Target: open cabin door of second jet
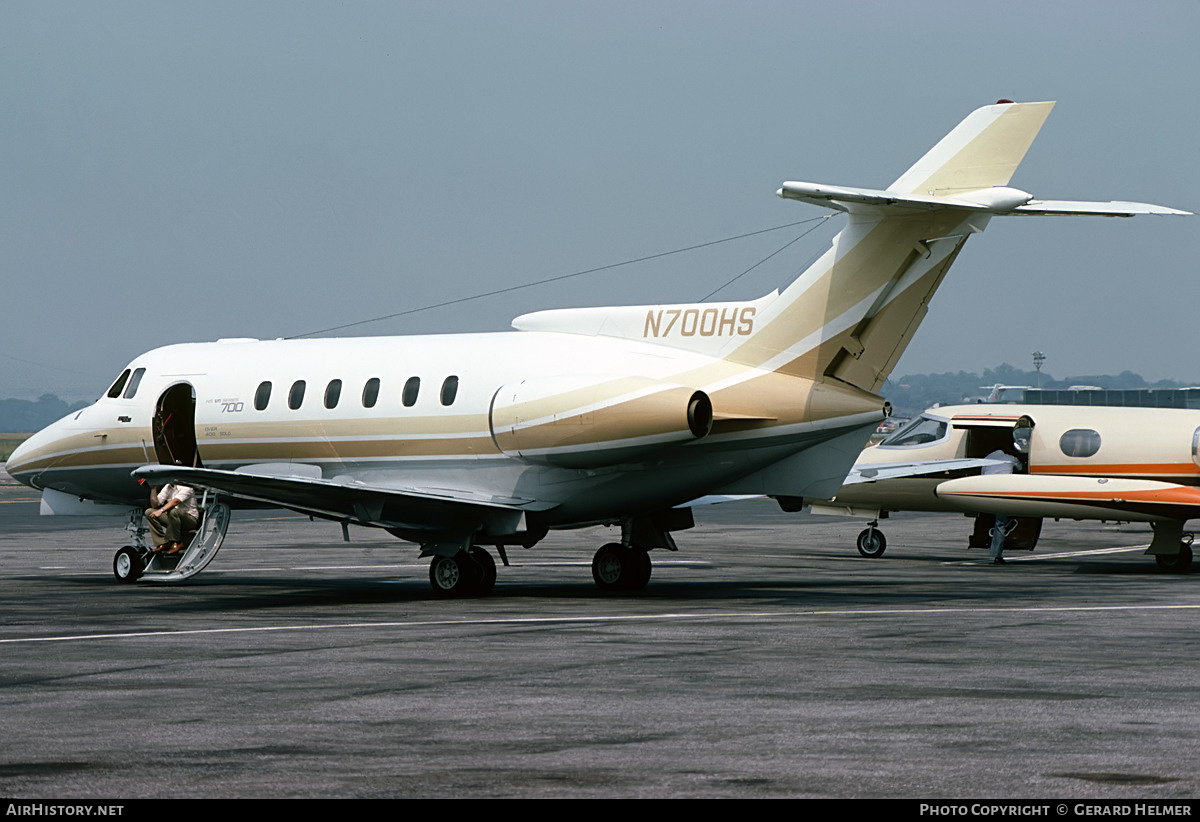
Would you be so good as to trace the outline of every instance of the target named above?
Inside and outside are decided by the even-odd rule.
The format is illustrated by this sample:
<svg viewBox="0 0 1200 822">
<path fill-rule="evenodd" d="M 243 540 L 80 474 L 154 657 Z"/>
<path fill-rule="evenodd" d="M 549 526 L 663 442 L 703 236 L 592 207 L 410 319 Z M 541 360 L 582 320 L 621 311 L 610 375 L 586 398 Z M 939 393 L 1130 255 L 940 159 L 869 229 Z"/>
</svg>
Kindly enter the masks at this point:
<svg viewBox="0 0 1200 822">
<path fill-rule="evenodd" d="M 952 428 L 964 431 L 964 441 L 958 455 L 965 458 L 982 459 L 998 449 L 1014 456 L 1023 464 L 1018 473 L 1028 472 L 1029 446 L 1029 436 L 1033 423 L 1029 417 L 1016 415 L 1006 416 L 987 414 L 957 414 L 952 419 Z"/>
<path fill-rule="evenodd" d="M 178 383 L 170 387 L 159 397 L 153 421 L 153 433 L 155 452 L 158 462 L 162 464 L 195 467 L 203 467 L 198 450 L 195 429 L 195 391 L 189 383 Z"/>
<path fill-rule="evenodd" d="M 956 415 L 952 422 L 955 429 L 965 429 L 962 456 L 969 458 L 985 458 L 998 449 L 1014 456 L 1022 463 L 1017 473 L 1029 472 L 1030 446 L 1033 420 L 1027 416 Z M 1033 550 L 1039 538 L 1042 522 L 1042 518 L 1021 516 L 1010 518 L 1010 530 L 1005 540 L 1005 550 Z M 969 547 L 987 549 L 991 541 L 991 530 L 996 522 L 993 514 L 977 514 L 974 529 L 968 541 Z"/>
</svg>

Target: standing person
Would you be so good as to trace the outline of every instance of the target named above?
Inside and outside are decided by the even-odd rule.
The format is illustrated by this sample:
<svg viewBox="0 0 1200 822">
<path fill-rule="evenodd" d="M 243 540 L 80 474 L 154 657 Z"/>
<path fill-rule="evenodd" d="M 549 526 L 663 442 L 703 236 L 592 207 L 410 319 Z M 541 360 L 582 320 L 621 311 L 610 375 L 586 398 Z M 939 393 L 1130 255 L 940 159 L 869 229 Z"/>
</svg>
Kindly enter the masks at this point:
<svg viewBox="0 0 1200 822">
<path fill-rule="evenodd" d="M 160 489 L 151 487 L 151 503 L 153 507 L 146 509 L 145 514 L 155 544 L 154 553 L 165 552 L 166 556 L 179 553 L 184 547 L 182 541 L 185 534 L 198 527 L 198 509 L 193 488 L 184 485 L 169 484 Z"/>
<path fill-rule="evenodd" d="M 1003 550 L 1008 531 L 1009 516 L 997 513 L 991 533 L 991 540 L 989 554 L 993 565 L 1004 565 Z M 1020 461 L 1014 456 L 998 448 L 987 455 L 986 459 L 1003 461 L 1003 463 L 985 466 L 982 470 L 982 474 L 986 475 L 995 474 L 1010 474 L 1015 472 L 1021 465 Z"/>
</svg>

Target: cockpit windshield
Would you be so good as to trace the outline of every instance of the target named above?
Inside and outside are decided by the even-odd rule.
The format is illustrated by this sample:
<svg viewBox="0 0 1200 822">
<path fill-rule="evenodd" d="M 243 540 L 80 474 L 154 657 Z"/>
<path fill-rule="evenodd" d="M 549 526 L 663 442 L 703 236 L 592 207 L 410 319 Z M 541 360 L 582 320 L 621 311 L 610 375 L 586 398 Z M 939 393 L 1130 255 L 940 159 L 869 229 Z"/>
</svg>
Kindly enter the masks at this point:
<svg viewBox="0 0 1200 822">
<path fill-rule="evenodd" d="M 948 425 L 947 421 L 922 415 L 914 419 L 879 444 L 885 447 L 907 447 L 923 445 L 939 441 L 947 436 L 948 430 Z"/>
<path fill-rule="evenodd" d="M 125 369 L 111 386 L 106 395 L 108 398 L 116 398 L 120 396 L 131 373 L 130 369 Z"/>
<path fill-rule="evenodd" d="M 141 367 L 133 370 L 126 368 L 107 391 L 106 396 L 112 399 L 122 398 L 127 399 L 134 398 L 146 369 Z"/>
</svg>

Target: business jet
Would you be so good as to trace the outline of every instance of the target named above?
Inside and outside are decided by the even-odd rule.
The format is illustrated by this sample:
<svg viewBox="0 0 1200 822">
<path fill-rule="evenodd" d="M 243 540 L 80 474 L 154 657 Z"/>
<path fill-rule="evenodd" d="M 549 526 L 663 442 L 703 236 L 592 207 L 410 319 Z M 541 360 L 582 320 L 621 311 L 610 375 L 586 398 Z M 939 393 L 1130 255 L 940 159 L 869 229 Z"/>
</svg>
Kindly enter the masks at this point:
<svg viewBox="0 0 1200 822">
<path fill-rule="evenodd" d="M 956 511 L 976 517 L 968 547 L 987 547 L 996 514 L 1017 519 L 1004 547 L 1033 551 L 1045 517 L 1151 523 L 1154 535 L 1147 552 L 1163 570 L 1186 572 L 1192 563 L 1191 535 L 1183 533 L 1187 520 L 1200 516 L 1200 411 L 1185 409 L 1079 406 L 978 404 L 931 408 L 860 455 L 845 484 L 830 501 L 813 501 L 812 512 L 864 517 L 873 521 L 858 535 L 857 548 L 864 557 L 879 557 L 887 548 L 877 520 L 891 511 Z M 984 474 L 997 450 L 1014 456 L 1021 465 L 1014 473 Z"/>
<path fill-rule="evenodd" d="M 889 412 L 878 391 L 925 315 L 927 304 L 968 238 L 1000 215 L 1130 215 L 1187 213 L 1148 204 L 1049 201 L 1007 185 L 1054 104 L 1000 102 L 974 111 L 885 190 L 784 182 L 778 196 L 843 212 L 849 220 L 825 254 L 784 289 L 751 301 L 547 310 L 519 316 L 513 332 L 405 337 L 275 340 L 236 339 L 162 347 L 135 358 L 97 402 L 35 434 L 13 454 L 6 469 L 20 481 L 43 491 L 43 512 L 95 512 L 102 506 L 128 513 L 134 539 L 113 558 L 117 579 L 185 580 L 210 562 L 224 538 L 231 503 L 274 506 L 340 522 L 379 528 L 420 546 L 436 594 L 478 595 L 497 580 L 491 545 L 506 563 L 506 546 L 534 546 L 549 530 L 619 524 L 622 538 L 599 548 L 592 561 L 593 580 L 604 590 L 639 591 L 651 578 L 650 550 L 677 550 L 672 533 L 694 525 L 688 502 L 707 494 L 768 494 L 789 510 L 836 493 L 869 434 Z M 204 520 L 179 559 L 149 553 L 139 518 L 149 496 L 137 483 L 182 483 L 204 492 Z"/>
</svg>

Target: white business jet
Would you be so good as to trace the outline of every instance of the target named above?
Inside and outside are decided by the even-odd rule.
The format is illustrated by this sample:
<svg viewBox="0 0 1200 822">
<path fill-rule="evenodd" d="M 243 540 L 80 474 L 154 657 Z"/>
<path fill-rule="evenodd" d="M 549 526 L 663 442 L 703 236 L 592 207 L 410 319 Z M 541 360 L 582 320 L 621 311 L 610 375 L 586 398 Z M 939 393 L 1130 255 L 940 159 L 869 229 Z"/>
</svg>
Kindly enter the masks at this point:
<svg viewBox="0 0 1200 822">
<path fill-rule="evenodd" d="M 550 310 L 520 316 L 513 323 L 517 332 L 429 336 L 258 341 L 242 339 L 161 347 L 136 358 L 97 402 L 35 434 L 13 454 L 6 468 L 15 478 L 43 491 L 43 511 L 68 513 L 110 504 L 129 512 L 137 538 L 113 560 L 118 579 L 185 579 L 207 565 L 222 541 L 231 503 L 276 506 L 348 524 L 376 527 L 421 546 L 436 593 L 455 596 L 485 592 L 495 583 L 495 562 L 484 546 L 533 546 L 550 530 L 619 523 L 622 541 L 601 546 L 592 563 L 594 580 L 604 590 L 641 590 L 651 575 L 650 549 L 676 549 L 671 533 L 694 524 L 687 501 L 709 494 L 769 494 L 788 510 L 837 492 L 867 437 L 888 412 L 878 391 L 924 316 L 928 302 L 966 241 L 997 215 L 1076 214 L 1118 216 L 1185 213 L 1148 204 L 1045 201 L 1006 185 L 1054 104 L 1001 102 L 974 111 L 894 183 L 882 190 L 784 182 L 778 196 L 848 213 L 848 223 L 825 254 L 788 287 L 753 301 Z M 181 483 L 204 491 L 204 517 L 199 533 L 177 560 L 148 552 L 138 517 L 148 498 L 137 482 Z"/>
<path fill-rule="evenodd" d="M 857 539 L 858 552 L 867 557 L 883 556 L 887 544 L 877 520 L 891 511 L 955 511 L 975 515 L 976 525 L 968 547 L 987 547 L 995 514 L 1017 518 L 1005 547 L 1032 550 L 1038 539 L 1043 517 L 1151 523 L 1155 533 L 1147 551 L 1162 570 L 1186 572 L 1192 564 L 1191 536 L 1183 533 L 1185 522 L 1200 516 L 1200 410 L 1165 408 L 986 404 L 933 407 L 876 445 L 864 449 L 844 484 L 831 501 L 813 501 L 812 512 L 863 517 L 873 520 Z M 1014 456 L 1020 465 L 1014 473 L 989 474 L 981 471 L 998 451 Z"/>
</svg>

